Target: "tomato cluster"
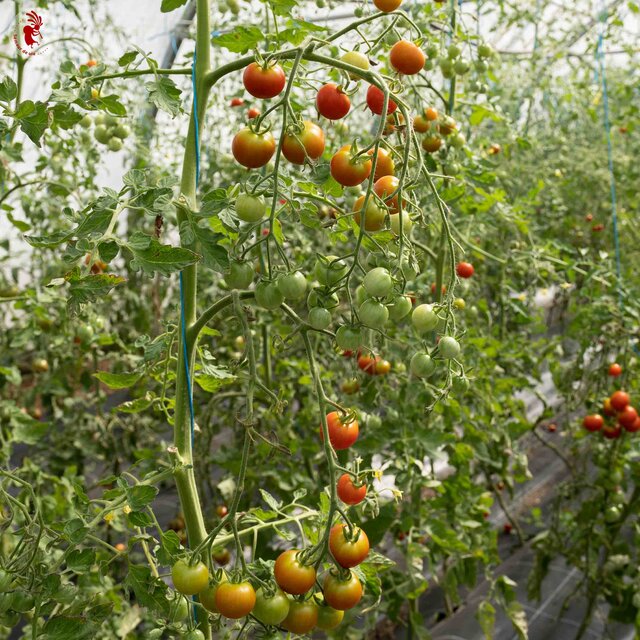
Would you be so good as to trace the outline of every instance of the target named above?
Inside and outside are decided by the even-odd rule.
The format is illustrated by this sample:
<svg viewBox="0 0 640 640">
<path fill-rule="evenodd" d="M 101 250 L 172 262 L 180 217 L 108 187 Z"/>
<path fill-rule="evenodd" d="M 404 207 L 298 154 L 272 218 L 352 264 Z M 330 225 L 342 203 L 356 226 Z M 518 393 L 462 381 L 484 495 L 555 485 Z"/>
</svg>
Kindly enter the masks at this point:
<svg viewBox="0 0 640 640">
<path fill-rule="evenodd" d="M 629 433 L 634 433 L 640 431 L 640 418 L 636 409 L 630 404 L 631 399 L 628 393 L 622 390 L 616 390 L 612 395 L 604 400 L 602 410 L 603 415 L 599 414 L 591 414 L 584 417 L 582 423 L 583 427 L 590 432 L 601 432 L 606 439 L 616 439 L 621 436 L 623 429 Z M 622 373 L 622 368 L 617 364 L 612 364 L 609 369 L 609 375 L 616 377 Z"/>
</svg>

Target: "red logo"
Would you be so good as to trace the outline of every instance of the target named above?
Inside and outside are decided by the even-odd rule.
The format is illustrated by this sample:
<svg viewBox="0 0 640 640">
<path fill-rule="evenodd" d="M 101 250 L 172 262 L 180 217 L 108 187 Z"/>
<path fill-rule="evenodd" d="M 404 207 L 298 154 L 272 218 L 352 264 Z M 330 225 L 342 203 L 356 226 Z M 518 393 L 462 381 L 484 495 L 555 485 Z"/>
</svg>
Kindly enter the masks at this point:
<svg viewBox="0 0 640 640">
<path fill-rule="evenodd" d="M 17 26 L 16 30 L 13 35 L 13 39 L 16 46 L 23 54 L 31 56 L 38 55 L 45 51 L 41 47 L 43 40 L 43 36 L 41 30 L 43 26 L 44 22 L 42 18 L 39 14 L 32 10 L 26 13 L 26 18 L 23 18 Z M 24 45 L 20 42 L 18 34 L 21 24 L 22 26 Z"/>
</svg>

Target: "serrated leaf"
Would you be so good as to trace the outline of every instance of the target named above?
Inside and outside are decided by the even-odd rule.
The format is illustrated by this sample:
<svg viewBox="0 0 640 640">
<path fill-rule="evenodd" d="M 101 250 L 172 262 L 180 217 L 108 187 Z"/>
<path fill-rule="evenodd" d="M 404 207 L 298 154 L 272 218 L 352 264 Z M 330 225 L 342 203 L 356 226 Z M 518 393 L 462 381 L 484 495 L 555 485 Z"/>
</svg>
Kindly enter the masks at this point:
<svg viewBox="0 0 640 640">
<path fill-rule="evenodd" d="M 150 485 L 135 485 L 126 490 L 127 501 L 132 510 L 137 511 L 142 509 L 153 501 L 158 493 L 157 487 Z"/>
<path fill-rule="evenodd" d="M 163 76 L 159 76 L 153 80 L 146 83 L 145 86 L 149 94 L 149 99 L 158 109 L 166 112 L 175 117 L 181 112 L 181 91 L 170 78 Z"/>
<path fill-rule="evenodd" d="M 191 229 L 196 241 L 199 243 L 198 248 L 199 252 L 202 256 L 203 264 L 213 270 L 222 273 L 228 268 L 229 262 L 227 250 L 218 243 L 225 238 L 223 235 L 215 233 L 212 229 L 198 225 L 195 222 L 191 224 Z"/>
<path fill-rule="evenodd" d="M 223 377 L 214 376 L 204 374 L 206 375 L 198 375 L 195 377 L 195 381 L 205 392 L 212 393 L 224 386 L 233 383 L 236 378 L 236 376 L 229 374 Z"/>
<path fill-rule="evenodd" d="M 89 529 L 80 518 L 75 518 L 64 525 L 63 533 L 72 544 L 75 545 L 79 544 L 86 536 L 89 531 Z"/>
<path fill-rule="evenodd" d="M 133 414 L 139 413 L 149 408 L 153 403 L 156 397 L 154 393 L 148 392 L 143 397 L 133 400 L 124 402 L 117 406 L 112 408 L 112 412 L 119 412 Z"/>
<path fill-rule="evenodd" d="M 476 614 L 476 617 L 485 636 L 486 640 L 493 640 L 493 635 L 496 611 L 492 604 L 488 601 L 484 601 L 479 604 Z"/>
<path fill-rule="evenodd" d="M 167 276 L 174 272 L 179 271 L 199 260 L 200 256 L 185 248 L 160 244 L 156 239 L 146 236 L 140 232 L 136 232 L 131 238 L 128 245 L 134 256 L 132 266 L 140 268 L 148 274 L 158 273 Z M 143 242 L 147 242 L 148 246 L 142 249 Z"/>
<path fill-rule="evenodd" d="M 20 385 L 21 381 L 21 375 L 19 369 L 15 366 L 0 366 L 0 374 L 6 378 L 7 382 L 13 385 Z"/>
<path fill-rule="evenodd" d="M 142 606 L 158 612 L 164 611 L 168 605 L 166 594 L 168 587 L 163 581 L 152 576 L 149 568 L 144 566 L 130 564 L 126 580 L 126 584 L 135 592 L 137 602 Z"/>
<path fill-rule="evenodd" d="M 124 277 L 111 274 L 92 274 L 82 277 L 78 269 L 66 275 L 65 280 L 70 284 L 69 295 L 67 302 L 70 308 L 76 309 L 82 304 L 88 303 L 106 297 L 115 286 L 116 286 L 126 281 Z"/>
<path fill-rule="evenodd" d="M 39 102 L 34 103 L 30 101 L 25 101 L 31 105 L 25 105 L 25 109 L 20 108 L 24 105 L 20 105 L 18 112 L 21 114 L 26 112 L 26 115 L 16 116 L 20 123 L 20 128 L 31 140 L 35 144 L 40 147 L 40 139 L 49 125 L 49 116 L 45 103 Z"/>
<path fill-rule="evenodd" d="M 245 53 L 253 49 L 257 48 L 260 43 L 264 40 L 265 36 L 262 30 L 253 26 L 248 27 L 242 26 L 238 26 L 229 32 L 213 38 L 213 43 L 235 53 Z"/>
<path fill-rule="evenodd" d="M 22 414 L 23 417 L 16 417 L 16 423 L 13 430 L 12 441 L 32 445 L 36 444 L 41 441 L 49 428 L 49 423 L 38 421 L 25 414 Z"/>
<path fill-rule="evenodd" d="M 118 60 L 118 66 L 125 67 L 134 62 L 139 55 L 139 51 L 131 51 L 123 54 Z"/>
<path fill-rule="evenodd" d="M 82 119 L 82 115 L 71 108 L 71 106 L 67 104 L 56 104 L 51 111 L 53 118 L 53 123 L 65 130 L 69 130 Z"/>
<path fill-rule="evenodd" d="M 111 95 L 107 96 L 101 96 L 98 101 L 100 105 L 105 107 L 106 111 L 114 115 L 119 116 L 125 116 L 127 112 L 125 107 L 120 101 L 120 97 L 117 95 Z"/>
<path fill-rule="evenodd" d="M 166 13 L 170 12 L 186 4 L 188 0 L 162 0 L 161 7 L 161 13 Z"/>
<path fill-rule="evenodd" d="M 84 616 L 57 616 L 49 618 L 44 626 L 42 640 L 68 640 L 72 638 L 75 640 L 81 640 L 92 637 L 95 631 L 95 626 L 88 621 Z"/>
<path fill-rule="evenodd" d="M 66 563 L 68 569 L 76 573 L 84 573 L 89 571 L 96 560 L 96 555 L 94 549 L 85 549 L 79 550 L 77 549 L 70 552 L 67 557 Z"/>
<path fill-rule="evenodd" d="M 100 371 L 93 374 L 96 378 L 112 389 L 121 389 L 128 388 L 134 385 L 141 377 L 139 373 L 122 373 L 118 374 L 104 371 Z"/>
<path fill-rule="evenodd" d="M 9 102 L 15 99 L 17 95 L 17 86 L 13 79 L 6 75 L 0 82 L 0 101 Z"/>
</svg>

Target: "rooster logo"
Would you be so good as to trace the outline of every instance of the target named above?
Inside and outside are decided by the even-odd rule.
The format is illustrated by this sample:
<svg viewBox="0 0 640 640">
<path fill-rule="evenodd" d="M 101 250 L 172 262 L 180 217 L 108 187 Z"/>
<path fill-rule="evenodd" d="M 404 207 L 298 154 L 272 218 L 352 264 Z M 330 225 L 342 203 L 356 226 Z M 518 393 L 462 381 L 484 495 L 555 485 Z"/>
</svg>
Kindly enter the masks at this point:
<svg viewBox="0 0 640 640">
<path fill-rule="evenodd" d="M 42 37 L 41 31 L 40 30 L 43 24 L 42 18 L 34 11 L 31 11 L 26 14 L 28 24 L 23 27 L 24 41 L 27 46 L 32 47 L 39 44 Z"/>
</svg>

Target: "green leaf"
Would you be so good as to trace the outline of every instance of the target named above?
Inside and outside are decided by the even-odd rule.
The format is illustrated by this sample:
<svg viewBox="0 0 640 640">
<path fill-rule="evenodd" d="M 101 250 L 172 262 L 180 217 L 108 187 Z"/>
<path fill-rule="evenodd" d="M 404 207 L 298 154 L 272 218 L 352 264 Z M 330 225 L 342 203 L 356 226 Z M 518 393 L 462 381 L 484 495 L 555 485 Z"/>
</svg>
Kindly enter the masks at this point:
<svg viewBox="0 0 640 640">
<path fill-rule="evenodd" d="M 494 111 L 490 109 L 483 105 L 474 105 L 472 108 L 472 112 L 469 118 L 469 121 L 472 126 L 476 126 L 486 119 L 490 119 L 494 121 L 499 122 L 503 120 L 503 117 Z"/>
<path fill-rule="evenodd" d="M 118 66 L 125 67 L 135 61 L 139 54 L 139 51 L 131 51 L 125 53 L 120 57 L 118 61 Z"/>
<path fill-rule="evenodd" d="M 119 101 L 119 96 L 115 95 L 111 95 L 107 96 L 101 96 L 99 99 L 99 104 L 105 107 L 106 111 L 114 115 L 119 116 L 125 116 L 127 112 L 125 106 Z"/>
<path fill-rule="evenodd" d="M 229 32 L 213 38 L 213 43 L 234 53 L 245 53 L 253 49 L 257 48 L 260 43 L 264 40 L 265 36 L 262 30 L 253 26 L 248 27 L 240 26 Z"/>
<path fill-rule="evenodd" d="M 66 524 L 63 530 L 63 533 L 72 544 L 75 545 L 79 544 L 86 536 L 89 531 L 89 529 L 80 518 L 74 518 Z"/>
<path fill-rule="evenodd" d="M 112 389 L 121 389 L 128 388 L 134 385 L 141 377 L 139 373 L 126 373 L 116 374 L 104 371 L 100 371 L 92 375 Z"/>
<path fill-rule="evenodd" d="M 216 233 L 211 229 L 207 227 L 198 225 L 194 220 L 189 226 L 198 244 L 198 249 L 202 256 L 203 264 L 217 272 L 222 273 L 227 269 L 229 263 L 227 250 L 218 243 L 225 238 L 224 236 Z"/>
<path fill-rule="evenodd" d="M 20 122 L 20 128 L 31 140 L 35 144 L 39 147 L 41 138 L 48 126 L 49 122 L 49 117 L 45 103 L 40 102 L 34 103 L 30 101 L 26 101 L 33 108 L 28 108 L 24 116 L 15 116 Z M 18 112 L 23 112 L 21 109 L 25 103 L 19 106 Z"/>
<path fill-rule="evenodd" d="M 16 386 L 21 384 L 21 375 L 19 369 L 15 366 L 0 366 L 0 375 L 5 377 L 8 383 Z"/>
<path fill-rule="evenodd" d="M 163 581 L 152 576 L 149 568 L 144 566 L 130 564 L 126 580 L 126 584 L 133 589 L 137 601 L 141 606 L 146 607 L 154 611 L 161 612 L 168 608 L 168 603 L 166 598 L 167 586 Z"/>
<path fill-rule="evenodd" d="M 170 12 L 186 4 L 188 0 L 162 0 L 161 7 L 161 13 L 166 13 Z"/>
<path fill-rule="evenodd" d="M 200 257 L 188 249 L 161 244 L 155 239 L 145 235 L 140 232 L 136 232 L 131 236 L 128 246 L 135 258 L 130 265 L 134 268 L 140 268 L 148 274 L 158 273 L 167 276 L 176 271 L 180 271 L 186 267 L 197 262 Z"/>
<path fill-rule="evenodd" d="M 168 531 L 160 533 L 160 547 L 157 552 L 157 558 L 159 563 L 165 565 L 172 565 L 180 552 L 180 540 L 176 532 L 169 530 Z"/>
<path fill-rule="evenodd" d="M 91 570 L 92 566 L 96 560 L 96 555 L 94 549 L 87 549 L 79 550 L 77 549 L 70 552 L 67 557 L 67 568 L 76 573 L 85 573 Z"/>
<path fill-rule="evenodd" d="M 38 421 L 25 414 L 21 414 L 21 416 L 16 416 L 12 440 L 16 442 L 32 445 L 41 442 L 49 427 L 49 423 Z"/>
<path fill-rule="evenodd" d="M 198 375 L 195 377 L 195 381 L 205 392 L 212 393 L 224 386 L 233 383 L 237 376 L 228 373 L 224 376 L 202 375 Z"/>
<path fill-rule="evenodd" d="M 9 76 L 5 76 L 0 83 L 0 101 L 9 102 L 15 99 L 17 95 L 17 86 L 15 82 Z"/>
<path fill-rule="evenodd" d="M 68 640 L 73 637 L 76 640 L 82 640 L 90 637 L 94 635 L 95 629 L 94 625 L 89 623 L 85 617 L 79 616 L 74 617 L 66 616 L 56 616 L 49 619 L 43 627 L 44 634 L 40 637 L 44 640 Z"/>
<path fill-rule="evenodd" d="M 267 2 L 273 10 L 276 15 L 284 16 L 286 17 L 291 15 L 293 10 L 297 5 L 296 0 L 267 0 Z"/>
<path fill-rule="evenodd" d="M 9 211 L 7 214 L 7 218 L 21 233 L 25 233 L 31 229 L 31 225 L 24 221 L 18 220 L 12 215 Z"/>
<path fill-rule="evenodd" d="M 125 281 L 124 277 L 113 274 L 91 274 L 84 277 L 80 275 L 80 271 L 77 269 L 65 276 L 65 280 L 70 284 L 69 295 L 67 302 L 70 308 L 77 309 L 80 305 L 102 299 L 108 295 L 111 289 Z"/>
<path fill-rule="evenodd" d="M 153 403 L 156 397 L 154 393 L 148 392 L 143 397 L 133 400 L 125 402 L 115 407 L 111 411 L 115 413 L 119 412 L 131 414 L 139 413 L 149 408 Z"/>
<path fill-rule="evenodd" d="M 495 622 L 495 616 L 496 612 L 494 607 L 490 602 L 485 600 L 479 604 L 476 614 L 476 617 L 485 636 L 486 640 L 493 640 L 493 633 Z"/>
<path fill-rule="evenodd" d="M 127 501 L 132 510 L 137 511 L 152 503 L 158 492 L 157 487 L 150 485 L 135 485 L 126 490 Z"/>
<path fill-rule="evenodd" d="M 181 96 L 181 91 L 170 78 L 163 76 L 159 76 L 152 81 L 146 82 L 145 87 L 149 94 L 149 99 L 158 109 L 166 112 L 175 117 L 182 111 L 180 96 Z"/>
<path fill-rule="evenodd" d="M 525 612 L 520 604 L 514 601 L 510 603 L 506 610 L 507 615 L 512 623 L 520 640 L 528 640 L 528 625 Z"/>
<path fill-rule="evenodd" d="M 51 111 L 53 118 L 53 123 L 65 130 L 70 129 L 81 120 L 83 116 L 79 113 L 72 109 L 70 105 L 66 104 L 56 104 Z"/>
</svg>

